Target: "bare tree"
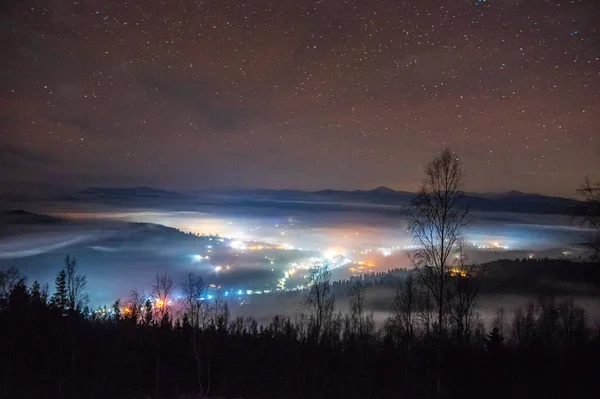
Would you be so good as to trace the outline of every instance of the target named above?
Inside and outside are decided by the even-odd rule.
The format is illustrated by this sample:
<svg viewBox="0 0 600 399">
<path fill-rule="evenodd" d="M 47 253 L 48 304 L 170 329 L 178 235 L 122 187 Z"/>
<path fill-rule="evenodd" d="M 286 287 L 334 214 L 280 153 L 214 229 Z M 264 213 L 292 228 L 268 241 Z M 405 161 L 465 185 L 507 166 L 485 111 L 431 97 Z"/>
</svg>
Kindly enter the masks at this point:
<svg viewBox="0 0 600 399">
<path fill-rule="evenodd" d="M 536 324 L 538 310 L 534 302 L 529 302 L 526 307 L 526 311 L 522 308 L 516 309 L 512 320 L 511 331 L 511 336 L 513 343 L 517 346 L 523 346 L 530 345 L 537 335 Z"/>
<path fill-rule="evenodd" d="M 12 267 L 5 271 L 0 270 L 0 307 L 6 306 L 10 293 L 16 285 L 25 281 L 25 279 L 17 268 Z"/>
<path fill-rule="evenodd" d="M 474 264 L 468 263 L 463 251 L 463 244 L 460 242 L 460 251 L 457 255 L 458 262 L 450 271 L 450 299 L 448 309 L 455 336 L 461 342 L 468 342 L 472 334 L 477 326 L 478 316 L 476 312 L 476 303 L 479 287 L 479 280 L 476 274 L 476 268 Z"/>
<path fill-rule="evenodd" d="M 229 308 L 227 302 L 221 296 L 216 296 L 212 305 L 212 321 L 213 325 L 218 331 L 223 332 L 227 332 L 229 322 L 230 314 Z"/>
<path fill-rule="evenodd" d="M 600 260 L 600 182 L 593 183 L 589 177 L 586 177 L 581 187 L 578 191 L 580 195 L 584 198 L 585 204 L 582 210 L 584 218 L 582 223 L 584 227 L 588 227 L 591 231 L 585 238 L 585 245 L 590 252 L 590 257 L 594 260 Z"/>
<path fill-rule="evenodd" d="M 505 311 L 503 307 L 500 308 L 496 310 L 496 316 L 493 321 L 492 326 L 493 328 L 497 329 L 500 336 L 504 337 L 506 329 L 506 323 Z"/>
<path fill-rule="evenodd" d="M 417 285 L 418 288 L 417 293 L 417 302 L 418 316 L 417 314 L 418 325 L 424 334 L 429 337 L 435 333 L 436 329 L 436 316 L 435 314 L 433 296 L 430 290 L 425 287 L 424 290 L 422 285 Z"/>
<path fill-rule="evenodd" d="M 558 309 L 560 337 L 561 342 L 568 347 L 578 343 L 585 342 L 587 331 L 585 310 L 581 307 L 576 306 L 572 298 L 561 301 L 558 305 Z"/>
<path fill-rule="evenodd" d="M 188 318 L 190 325 L 195 328 L 200 328 L 202 323 L 201 322 L 203 318 L 204 310 L 207 306 L 204 300 L 205 294 L 207 287 L 202 277 L 198 276 L 191 272 L 189 272 L 185 281 L 182 285 L 182 289 L 185 296 L 184 301 L 184 311 Z"/>
<path fill-rule="evenodd" d="M 468 209 L 461 201 L 464 195 L 462 188 L 464 175 L 460 161 L 454 153 L 446 148 L 425 167 L 426 177 L 422 183 L 419 193 L 412 201 L 412 206 L 408 208 L 407 214 L 409 221 L 408 230 L 418 248 L 410 258 L 419 271 L 422 282 L 431 293 L 437 308 L 437 329 L 440 334 L 444 331 L 445 314 L 450 298 L 450 293 L 448 285 L 451 277 L 450 269 L 454 267 L 459 260 L 452 255 L 459 249 L 458 245 L 462 240 L 462 232 L 466 225 L 466 217 L 468 213 Z"/>
<path fill-rule="evenodd" d="M 204 395 L 202 376 L 202 370 L 203 364 L 201 355 L 202 351 L 200 335 L 200 331 L 203 327 L 205 322 L 207 310 L 207 306 L 204 300 L 206 285 L 201 277 L 195 275 L 190 271 L 185 281 L 181 286 L 185 295 L 184 311 L 192 328 L 191 341 L 192 348 L 196 362 L 198 387 L 200 395 Z"/>
<path fill-rule="evenodd" d="M 411 273 L 402 281 L 402 286 L 397 289 L 392 307 L 393 317 L 402 330 L 405 339 L 409 341 L 414 337 L 414 329 L 417 319 L 418 300 L 417 295 L 417 289 L 414 277 Z"/>
<path fill-rule="evenodd" d="M 85 291 L 87 284 L 86 276 L 78 273 L 76 269 L 77 263 L 76 258 L 67 255 L 65 259 L 65 266 L 64 270 L 66 275 L 67 307 L 70 312 L 76 312 L 81 313 L 87 304 L 88 302 L 88 297 Z"/>
<path fill-rule="evenodd" d="M 307 320 L 308 337 L 315 340 L 320 341 L 329 329 L 332 319 L 335 299 L 331 291 L 331 282 L 330 284 L 331 273 L 327 264 L 315 264 L 309 271 L 307 278 L 307 285 L 310 287 L 308 293 L 303 302 L 304 311 L 304 315 Z"/>
<path fill-rule="evenodd" d="M 462 189 L 464 176 L 461 163 L 456 154 L 445 147 L 425 168 L 425 176 L 418 194 L 407 211 L 409 232 L 418 248 L 411 256 L 411 260 L 419 272 L 422 283 L 425 287 L 429 306 L 429 295 L 433 300 L 437 313 L 437 323 L 434 328 L 438 335 L 438 349 L 436 391 L 438 397 L 442 397 L 442 354 L 441 339 L 446 329 L 445 323 L 452 292 L 449 288 L 449 282 L 452 277 L 450 271 L 459 260 L 453 256 L 459 249 L 459 244 L 463 239 L 462 232 L 465 227 L 468 208 L 461 201 L 464 196 Z M 430 323 L 430 314 L 426 312 L 427 322 Z"/>
<path fill-rule="evenodd" d="M 349 293 L 350 311 L 350 331 L 352 335 L 360 338 L 361 339 L 365 339 L 371 336 L 374 330 L 373 312 L 366 313 L 365 306 L 366 298 L 365 287 L 363 283 L 358 280 L 351 288 Z"/>
<path fill-rule="evenodd" d="M 155 346 L 156 350 L 155 361 L 155 397 L 158 399 L 160 396 L 160 375 L 162 334 L 162 327 L 169 327 L 171 322 L 169 318 L 169 298 L 170 298 L 173 285 L 173 281 L 171 277 L 166 274 L 161 275 L 157 273 L 155 278 L 155 282 L 152 289 L 153 304 L 155 321 L 161 326 L 161 329 L 156 329 Z M 149 300 L 146 305 L 147 312 L 150 305 Z"/>
<path fill-rule="evenodd" d="M 126 307 L 123 313 L 124 318 L 132 321 L 135 323 L 143 319 L 144 301 L 144 296 L 143 291 L 141 294 L 137 289 L 133 289 L 130 294 L 127 302 Z"/>
<path fill-rule="evenodd" d="M 156 316 L 157 321 L 161 321 L 164 318 L 169 315 L 169 302 L 173 285 L 173 281 L 171 277 L 166 274 L 161 275 L 157 273 L 155 278 L 155 282 L 152 288 L 152 294 L 154 302 L 155 318 Z"/>
</svg>

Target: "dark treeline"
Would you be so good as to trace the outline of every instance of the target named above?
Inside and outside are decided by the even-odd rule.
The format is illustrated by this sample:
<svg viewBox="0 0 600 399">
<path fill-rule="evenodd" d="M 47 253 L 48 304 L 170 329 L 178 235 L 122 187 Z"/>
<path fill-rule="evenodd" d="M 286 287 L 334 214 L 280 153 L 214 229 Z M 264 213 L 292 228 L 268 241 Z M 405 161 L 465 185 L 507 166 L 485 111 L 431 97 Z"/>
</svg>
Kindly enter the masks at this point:
<svg viewBox="0 0 600 399">
<path fill-rule="evenodd" d="M 472 271 L 486 277 L 480 280 L 478 291 L 479 295 L 496 294 L 515 294 L 537 296 L 549 296 L 596 295 L 600 294 L 600 263 L 593 261 L 588 261 L 565 259 L 536 258 L 501 259 L 474 266 Z M 358 281 L 367 287 L 388 288 L 395 289 L 402 280 L 412 272 L 408 269 L 398 268 L 383 272 L 376 272 L 333 282 L 332 289 L 336 295 L 345 295 L 350 287 Z"/>
<path fill-rule="evenodd" d="M 600 295 L 600 263 L 593 261 L 577 261 L 566 259 L 553 259 L 543 258 L 536 259 L 498 260 L 477 266 L 486 276 L 481 282 L 480 290 L 481 294 L 510 293 L 540 295 Z"/>
<path fill-rule="evenodd" d="M 454 272 L 447 285 L 453 289 L 441 327 L 431 299 L 419 280 L 407 273 L 390 308 L 390 317 L 378 328 L 366 307 L 363 279 L 351 282 L 349 297 L 334 299 L 327 267 L 315 267 L 310 272 L 302 314 L 295 320 L 276 315 L 270 324 L 260 325 L 252 318 L 233 318 L 223 300 L 202 300 L 207 288 L 201 278 L 191 274 L 181 285 L 186 297 L 177 305 L 168 301 L 175 284 L 166 274 L 157 276 L 151 293 L 146 296 L 134 290 L 127 300 L 115 302 L 113 307 L 91 311 L 87 308 L 86 277 L 78 273 L 75 260 L 67 257 L 64 269 L 58 274 L 52 291 L 34 282 L 29 285 L 16 269 L 0 273 L 0 398 L 178 398 L 182 397 L 307 398 L 423 398 L 441 396 L 451 398 L 559 398 L 596 397 L 600 384 L 597 377 L 600 364 L 600 339 L 597 329 L 588 327 L 583 310 L 569 301 L 543 300 L 520 309 L 509 321 L 500 310 L 493 325 L 487 331 L 478 319 L 475 306 L 477 279 Z M 335 301 L 349 301 L 350 310 L 346 315 L 335 311 Z M 439 381 L 442 391 L 435 391 Z"/>
</svg>

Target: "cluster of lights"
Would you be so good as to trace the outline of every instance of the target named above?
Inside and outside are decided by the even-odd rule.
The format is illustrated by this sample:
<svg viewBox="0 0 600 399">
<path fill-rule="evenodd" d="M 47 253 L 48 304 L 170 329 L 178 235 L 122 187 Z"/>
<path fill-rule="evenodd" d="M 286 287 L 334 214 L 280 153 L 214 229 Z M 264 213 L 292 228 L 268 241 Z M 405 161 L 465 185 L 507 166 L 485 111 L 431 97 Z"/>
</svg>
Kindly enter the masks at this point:
<svg viewBox="0 0 600 399">
<path fill-rule="evenodd" d="M 104 317 L 108 317 L 113 316 L 115 312 L 114 311 L 113 309 L 100 308 L 96 310 L 89 313 L 89 316 L 95 315 L 97 316 Z"/>
<path fill-rule="evenodd" d="M 273 250 L 293 250 L 297 248 L 287 244 L 261 244 L 247 245 L 242 241 L 238 240 L 234 240 L 228 245 L 233 249 L 240 251 L 250 250 L 250 251 Z"/>
<path fill-rule="evenodd" d="M 377 266 L 373 263 L 361 261 L 357 262 L 347 257 L 348 251 L 342 247 L 331 247 L 321 251 L 322 257 L 311 257 L 299 263 L 291 262 L 289 267 L 277 281 L 276 288 L 277 291 L 291 291 L 304 289 L 304 285 L 298 285 L 294 287 L 288 287 L 289 280 L 296 275 L 299 270 L 307 270 L 316 264 L 327 263 L 331 269 L 338 269 L 348 265 L 352 265 L 349 269 L 353 274 L 364 272 Z M 250 243 L 241 239 L 228 240 L 228 247 L 238 252 L 252 251 L 275 250 L 298 250 L 302 251 L 305 249 L 300 248 L 296 248 L 288 244 Z M 233 290 L 224 290 L 224 296 L 229 297 L 237 294 L 238 296 L 245 295 L 266 294 L 271 293 L 271 290 L 238 290 L 237 292 Z M 374 251 L 379 251 L 385 258 L 400 249 L 400 247 L 389 247 L 391 248 L 368 249 L 362 250 L 360 253 L 365 255 L 370 254 Z M 208 255 L 192 255 L 193 261 L 199 262 L 211 259 Z M 212 270 L 217 273 L 230 269 L 230 266 L 219 265 L 215 265 Z M 275 258 L 264 256 L 265 260 L 271 265 L 275 265 Z M 211 253 L 212 246 L 207 244 L 206 248 L 208 253 Z M 212 294 L 202 298 L 202 300 L 212 299 Z M 417 248 L 417 246 L 408 246 L 403 249 L 412 249 Z M 355 254 L 358 251 L 350 251 Z M 239 234 L 236 236 L 241 236 L 244 234 Z M 223 238 L 218 240 L 223 242 Z M 272 267 L 271 271 L 276 271 Z"/>
<path fill-rule="evenodd" d="M 274 258 L 270 258 L 265 256 L 265 259 L 272 265 L 274 264 L 275 260 Z M 272 270 L 273 272 L 273 269 Z"/>
<path fill-rule="evenodd" d="M 356 263 L 356 266 L 350 267 L 349 270 L 350 270 L 352 274 L 357 274 L 366 272 L 376 267 L 377 266 L 373 263 L 369 262 L 363 262 L 361 261 Z"/>
<path fill-rule="evenodd" d="M 309 270 L 313 265 L 327 263 L 332 270 L 347 267 L 353 274 L 366 272 L 376 267 L 374 263 L 356 260 L 355 255 L 358 251 L 354 250 L 348 250 L 342 247 L 332 247 L 320 250 L 321 256 L 304 259 L 300 263 L 290 262 L 289 267 L 277 281 L 275 291 L 290 291 L 304 289 L 303 285 L 289 287 L 290 280 L 301 270 Z M 234 235 L 234 239 L 213 238 L 221 242 L 226 242 L 228 247 L 241 253 L 247 251 L 292 250 L 305 251 L 301 248 L 297 248 L 285 243 L 250 242 L 244 239 L 245 235 L 242 233 Z M 398 246 L 393 247 L 365 249 L 359 252 L 364 255 L 370 255 L 377 252 L 386 257 L 403 248 Z M 192 255 L 192 259 L 196 262 L 208 261 L 211 257 L 206 253 L 211 253 L 212 245 L 206 245 L 205 254 Z M 271 294 L 271 290 L 238 290 L 237 295 Z M 220 274 L 232 267 L 227 265 L 213 265 L 213 271 Z M 234 296 L 237 292 L 233 290 L 223 290 L 223 296 L 228 297 Z M 274 265 L 277 260 L 273 257 L 264 256 L 269 265 Z M 404 250 L 417 249 L 417 245 L 404 246 Z M 208 295 L 203 300 L 210 299 L 213 297 Z M 347 255 L 351 253 L 352 258 Z M 276 270 L 271 267 L 272 272 Z M 279 224 L 274 227 L 279 228 Z M 212 241 L 213 237 L 208 239 Z"/>
<path fill-rule="evenodd" d="M 390 256 L 394 251 L 392 249 L 386 248 L 381 248 L 380 250 L 383 256 L 386 257 Z"/>
<path fill-rule="evenodd" d="M 179 230 L 185 233 L 192 234 L 206 239 L 209 241 L 224 242 L 225 240 L 226 239 L 220 237 L 218 233 L 219 232 L 212 232 L 200 231 L 193 229 L 183 228 L 179 229 Z"/>
<path fill-rule="evenodd" d="M 326 250 L 325 250 L 323 254 L 325 259 L 329 260 L 330 261 L 335 259 L 338 257 L 344 257 L 345 252 L 345 248 L 333 247 Z"/>
<path fill-rule="evenodd" d="M 236 295 L 240 297 L 246 295 L 248 296 L 253 295 L 271 294 L 273 291 L 269 289 L 259 290 L 245 289 L 240 289 L 236 290 L 230 289 L 231 290 L 224 291 L 223 295 L 226 297 L 230 297 Z M 213 297 L 212 295 L 208 295 L 206 299 L 212 299 Z M 237 298 L 240 299 L 242 298 Z"/>
<path fill-rule="evenodd" d="M 229 245 L 230 247 L 237 250 L 246 250 L 247 248 L 246 244 L 242 241 L 236 240 L 234 240 L 229 243 Z"/>
<path fill-rule="evenodd" d="M 291 262 L 284 268 L 283 275 L 272 265 L 283 263 L 275 257 L 265 256 L 264 266 L 271 268 L 271 272 L 277 272 L 275 279 L 279 277 L 273 291 L 291 291 L 304 289 L 305 285 L 290 286 L 295 276 L 300 279 L 301 275 L 307 273 L 297 274 L 303 270 L 307 270 L 316 264 L 327 263 L 332 270 L 345 267 L 353 274 L 361 274 L 372 270 L 378 266 L 365 259 L 378 259 L 377 256 L 389 257 L 400 251 L 412 251 L 422 249 L 422 245 L 410 244 L 412 245 L 367 248 L 363 247 L 355 250 L 340 247 L 322 248 L 311 248 L 310 252 L 319 253 L 317 257 L 305 257 L 297 262 Z M 207 240 L 215 242 L 217 246 L 224 241 L 228 247 L 238 252 L 235 256 L 242 256 L 247 251 L 271 251 L 275 250 L 284 251 L 293 250 L 304 251 L 304 248 L 297 248 L 282 242 L 289 239 L 284 231 L 278 230 L 270 242 L 252 241 L 248 240 L 249 236 L 242 232 L 237 232 L 226 239 L 215 236 L 205 236 Z M 494 238 L 485 240 L 479 240 L 479 243 L 473 242 L 468 243 L 471 249 L 488 250 L 509 250 L 508 246 L 498 242 L 492 242 Z M 260 290 L 242 289 L 230 289 L 221 291 L 226 298 L 237 296 L 241 300 L 243 295 L 256 295 L 272 293 L 271 289 Z M 205 246 L 204 254 L 191 255 L 194 262 L 209 261 L 212 245 Z M 222 265 L 211 265 L 207 263 L 217 275 L 234 266 Z M 449 272 L 451 276 L 468 277 L 467 273 L 460 269 L 450 269 Z M 213 295 L 206 295 L 202 300 L 212 299 L 217 296 L 213 291 Z M 286 229 L 282 224 L 271 225 L 278 229 Z M 263 228 L 260 226 L 248 231 L 250 233 L 255 230 Z M 569 256 L 566 251 L 563 256 Z M 155 306 L 165 306 L 156 303 Z M 353 235 L 359 235 L 356 231 Z M 528 257 L 533 258 L 534 254 Z"/>
<path fill-rule="evenodd" d="M 493 243 L 489 245 L 477 245 L 478 250 L 479 249 L 490 250 L 499 249 L 504 250 L 508 250 L 509 248 L 508 246 L 502 245 L 499 243 Z"/>
<path fill-rule="evenodd" d="M 451 268 L 449 271 L 450 275 L 453 277 L 468 277 L 468 273 L 465 270 L 456 268 Z"/>
<path fill-rule="evenodd" d="M 277 289 L 280 290 L 285 290 L 286 283 L 289 278 L 295 275 L 297 270 L 296 267 L 292 267 L 292 268 L 285 272 L 284 271 L 284 276 L 278 280 L 277 285 Z M 293 263 L 293 265 L 298 265 L 295 263 Z"/>
</svg>

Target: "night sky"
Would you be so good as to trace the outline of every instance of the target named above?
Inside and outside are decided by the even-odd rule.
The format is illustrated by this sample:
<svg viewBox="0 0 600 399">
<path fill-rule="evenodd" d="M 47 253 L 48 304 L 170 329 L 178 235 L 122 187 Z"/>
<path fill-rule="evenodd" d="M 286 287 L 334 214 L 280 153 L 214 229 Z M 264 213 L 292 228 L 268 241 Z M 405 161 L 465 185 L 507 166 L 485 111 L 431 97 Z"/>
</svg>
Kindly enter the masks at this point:
<svg viewBox="0 0 600 399">
<path fill-rule="evenodd" d="M 465 1 L 287 1 L 22 0 L 1 2 L 0 13 L 0 183 L 52 184 L 58 186 L 112 186 L 141 185 L 177 189 L 241 188 L 366 189 L 381 185 L 403 190 L 415 190 L 422 175 L 422 165 L 446 144 L 459 153 L 465 164 L 468 191 L 518 190 L 573 197 L 584 175 L 599 170 L 600 110 L 600 1 L 479 0 Z"/>
</svg>

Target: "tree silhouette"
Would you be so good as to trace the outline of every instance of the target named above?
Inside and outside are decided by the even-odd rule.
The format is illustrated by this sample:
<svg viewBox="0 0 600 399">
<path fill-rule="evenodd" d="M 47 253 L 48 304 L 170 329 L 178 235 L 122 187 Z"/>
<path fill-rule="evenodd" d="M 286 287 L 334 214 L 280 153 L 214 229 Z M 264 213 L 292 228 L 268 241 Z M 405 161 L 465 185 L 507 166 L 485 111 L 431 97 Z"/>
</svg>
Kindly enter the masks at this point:
<svg viewBox="0 0 600 399">
<path fill-rule="evenodd" d="M 364 284 L 360 281 L 356 281 L 352 286 L 348 295 L 350 304 L 350 334 L 363 342 L 370 338 L 375 328 L 375 324 L 373 320 L 373 312 L 367 312 L 366 307 L 366 290 Z"/>
<path fill-rule="evenodd" d="M 460 248 L 457 255 L 457 261 L 449 273 L 451 277 L 449 287 L 449 302 L 448 311 L 455 336 L 458 341 L 465 343 L 469 341 L 476 327 L 477 320 L 478 316 L 475 310 L 479 289 L 479 276 L 477 276 L 475 265 L 467 262 L 461 242 L 458 244 Z"/>
<path fill-rule="evenodd" d="M 303 303 L 304 311 L 304 315 L 307 321 L 307 333 L 310 339 L 320 342 L 329 331 L 331 325 L 334 307 L 335 298 L 331 291 L 331 274 L 328 264 L 316 264 L 309 269 L 306 281 L 308 288 L 308 292 Z"/>
<path fill-rule="evenodd" d="M 201 277 L 194 275 L 190 270 L 182 287 L 185 296 L 184 301 L 184 316 L 191 327 L 191 345 L 196 365 L 198 391 L 200 395 L 204 395 L 203 373 L 202 348 L 202 340 L 200 336 L 201 328 L 206 328 L 206 320 L 208 312 L 208 304 L 205 300 L 206 285 Z"/>
<path fill-rule="evenodd" d="M 404 279 L 401 287 L 397 288 L 393 304 L 392 305 L 392 314 L 397 324 L 401 329 L 405 339 L 410 342 L 413 338 L 415 334 L 414 329 L 416 325 L 416 315 L 418 307 L 417 298 L 418 293 L 414 276 L 411 274 Z"/>
<path fill-rule="evenodd" d="M 487 351 L 493 354 L 498 354 L 504 347 L 504 338 L 501 333 L 499 327 L 494 327 L 487 337 L 485 342 Z"/>
<path fill-rule="evenodd" d="M 52 296 L 51 301 L 52 305 L 63 313 L 68 309 L 67 278 L 65 269 L 60 270 L 55 279 L 55 290 Z"/>
<path fill-rule="evenodd" d="M 18 269 L 14 267 L 12 267 L 5 271 L 0 270 L 0 306 L 6 303 L 11 292 L 15 286 L 25 280 Z"/>
<path fill-rule="evenodd" d="M 155 282 L 152 288 L 152 293 L 154 304 L 155 316 L 157 321 L 162 320 L 169 312 L 171 306 L 170 301 L 171 293 L 173 286 L 173 281 L 171 277 L 166 274 L 159 275 L 158 272 L 155 277 Z"/>
<path fill-rule="evenodd" d="M 65 259 L 65 265 L 64 272 L 65 270 L 66 293 L 66 307 L 70 312 L 81 313 L 88 303 L 88 296 L 85 290 L 87 286 L 87 280 L 85 275 L 77 273 L 77 260 L 67 255 Z"/>
<path fill-rule="evenodd" d="M 418 194 L 412 201 L 412 205 L 406 210 L 409 221 L 408 230 L 418 248 L 410 258 L 420 273 L 421 281 L 427 288 L 436 305 L 437 315 L 437 323 L 435 327 L 438 334 L 438 349 L 436 389 L 438 398 L 442 395 L 442 387 L 441 364 L 442 358 L 441 339 L 447 330 L 445 325 L 447 309 L 450 303 L 452 293 L 450 289 L 451 270 L 460 260 L 452 255 L 457 252 L 462 241 L 462 232 L 466 225 L 466 217 L 469 209 L 463 205 L 461 201 L 464 195 L 462 190 L 463 180 L 463 172 L 461 164 L 457 156 L 446 147 L 430 163 L 425 166 L 425 176 Z"/>
<path fill-rule="evenodd" d="M 468 208 L 463 205 L 461 201 L 464 195 L 462 190 L 463 180 L 463 171 L 460 161 L 454 153 L 446 148 L 425 167 L 426 177 L 417 196 L 412 200 L 412 206 L 408 208 L 407 214 L 409 219 L 408 230 L 418 247 L 411 259 L 420 272 L 422 281 L 430 292 L 436 304 L 438 320 L 436 327 L 441 334 L 444 330 L 445 314 L 447 306 L 450 300 L 449 281 L 451 277 L 450 269 L 458 264 L 460 260 L 452 255 L 458 251 L 462 238 L 462 232 L 465 227 Z"/>
<path fill-rule="evenodd" d="M 600 260 L 600 182 L 593 183 L 589 177 L 586 177 L 581 187 L 578 191 L 585 201 L 585 205 L 582 210 L 583 218 L 583 226 L 590 228 L 591 232 L 585 237 L 585 245 L 590 252 L 590 257 L 594 260 Z"/>
</svg>

